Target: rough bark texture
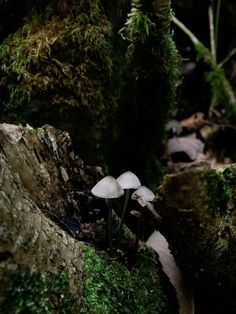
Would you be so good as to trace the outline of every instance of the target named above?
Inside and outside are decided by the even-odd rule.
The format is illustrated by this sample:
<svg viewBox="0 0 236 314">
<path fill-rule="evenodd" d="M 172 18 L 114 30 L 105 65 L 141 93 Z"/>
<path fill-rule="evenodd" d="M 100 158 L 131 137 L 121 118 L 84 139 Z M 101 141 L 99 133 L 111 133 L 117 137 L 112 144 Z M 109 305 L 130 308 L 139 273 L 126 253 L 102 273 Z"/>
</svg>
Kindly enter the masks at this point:
<svg viewBox="0 0 236 314">
<path fill-rule="evenodd" d="M 63 218 L 73 214 L 79 216 L 79 198 L 74 189 L 86 193 L 86 189 L 93 178 L 86 173 L 86 168 L 80 159 L 74 156 L 69 135 L 65 132 L 61 132 L 48 125 L 38 130 L 33 130 L 14 125 L 2 124 L 0 128 L 0 235 L 0 276 L 1 280 L 0 293 L 1 298 L 12 273 L 18 271 L 55 273 L 64 270 L 69 274 L 72 291 L 78 294 L 80 287 L 82 255 L 79 242 L 64 232 L 44 215 L 40 210 L 46 210 L 57 215 L 58 219 L 62 223 Z"/>
<path fill-rule="evenodd" d="M 183 172 L 173 175 L 167 175 L 162 185 L 158 190 L 156 205 L 163 217 L 161 226 L 162 232 L 166 237 L 172 248 L 173 253 L 181 268 L 191 280 L 195 294 L 196 299 L 197 313 L 236 313 L 236 307 L 234 293 L 236 286 L 235 278 L 236 274 L 236 201 L 235 193 L 236 189 L 236 167 L 234 165 L 227 168 L 222 172 L 211 169 L 207 166 L 201 167 L 191 168 Z"/>
<path fill-rule="evenodd" d="M 47 125 L 42 128 L 34 130 L 30 128 L 24 128 L 20 126 L 2 124 L 0 127 L 0 154 L 7 160 L 7 164 L 11 166 L 11 172 L 18 175 L 24 188 L 30 195 L 33 202 L 43 210 L 56 214 L 59 219 L 63 221 L 73 216 L 74 222 L 74 229 L 78 232 L 79 220 L 81 212 L 80 208 L 85 198 L 88 200 L 91 186 L 101 177 L 101 169 L 98 167 L 89 167 L 84 165 L 82 160 L 74 154 L 70 137 L 67 132 L 62 132 L 52 127 Z M 7 181 L 7 177 L 3 175 L 1 179 Z M 1 165 L 4 172 L 4 166 Z"/>
</svg>

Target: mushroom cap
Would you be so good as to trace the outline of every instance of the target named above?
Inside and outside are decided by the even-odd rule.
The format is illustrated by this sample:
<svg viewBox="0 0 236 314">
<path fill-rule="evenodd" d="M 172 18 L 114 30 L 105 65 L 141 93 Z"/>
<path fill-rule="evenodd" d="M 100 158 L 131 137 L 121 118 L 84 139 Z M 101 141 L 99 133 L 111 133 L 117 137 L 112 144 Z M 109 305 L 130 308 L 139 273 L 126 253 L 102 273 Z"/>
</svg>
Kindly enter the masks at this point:
<svg viewBox="0 0 236 314">
<path fill-rule="evenodd" d="M 115 178 L 111 176 L 107 176 L 97 182 L 97 184 L 92 188 L 91 193 L 96 196 L 102 198 L 108 199 L 113 198 L 117 198 L 123 195 L 124 193 L 123 189 L 122 188 Z"/>
<path fill-rule="evenodd" d="M 127 171 L 122 174 L 116 179 L 119 184 L 120 184 L 123 189 L 136 189 L 140 187 L 141 185 L 140 181 L 136 175 L 132 172 L 131 171 Z"/>
<path fill-rule="evenodd" d="M 134 200 L 136 200 L 141 197 L 146 201 L 150 201 L 150 202 L 154 200 L 155 196 L 155 194 L 149 189 L 145 186 L 143 186 L 139 187 L 136 191 L 135 190 L 131 197 Z"/>
</svg>

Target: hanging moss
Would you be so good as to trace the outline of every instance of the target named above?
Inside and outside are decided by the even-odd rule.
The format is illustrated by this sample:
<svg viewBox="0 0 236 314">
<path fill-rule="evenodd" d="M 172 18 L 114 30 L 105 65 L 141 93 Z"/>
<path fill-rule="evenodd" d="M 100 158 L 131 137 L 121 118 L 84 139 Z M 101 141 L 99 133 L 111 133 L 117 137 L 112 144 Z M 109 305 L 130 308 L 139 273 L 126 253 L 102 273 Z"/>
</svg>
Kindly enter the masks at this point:
<svg viewBox="0 0 236 314">
<path fill-rule="evenodd" d="M 127 85 L 124 87 L 120 105 L 120 115 L 124 122 L 121 128 L 118 136 L 119 140 L 119 147 L 122 147 L 119 159 L 124 168 L 133 170 L 141 179 L 144 184 L 148 184 L 155 187 L 159 182 L 161 175 L 159 158 L 163 152 L 162 142 L 165 134 L 164 126 L 175 104 L 176 89 L 179 76 L 176 65 L 177 63 L 177 51 L 168 27 L 170 18 L 168 9 L 163 15 L 155 10 L 152 1 L 139 1 L 132 1 L 132 7 L 125 25 L 120 31 L 122 38 L 128 41 L 127 60 L 127 66 L 128 72 L 126 78 Z"/>
</svg>

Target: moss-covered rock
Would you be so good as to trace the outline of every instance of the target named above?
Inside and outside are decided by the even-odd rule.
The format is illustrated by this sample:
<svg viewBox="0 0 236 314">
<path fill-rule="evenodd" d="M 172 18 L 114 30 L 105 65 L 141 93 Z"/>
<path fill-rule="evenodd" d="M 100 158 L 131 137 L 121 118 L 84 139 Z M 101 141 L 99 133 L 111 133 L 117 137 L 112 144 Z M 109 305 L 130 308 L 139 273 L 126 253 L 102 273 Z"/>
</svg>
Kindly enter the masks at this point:
<svg viewBox="0 0 236 314">
<path fill-rule="evenodd" d="M 197 304 L 200 308 L 202 313 L 206 313 L 214 309 L 215 313 L 222 313 L 223 309 L 227 309 L 228 312 L 232 313 L 236 311 L 236 305 L 233 293 L 236 287 L 235 279 L 236 269 L 236 249 L 235 198 L 236 176 L 235 165 L 226 168 L 223 172 L 212 169 L 209 166 L 192 168 L 178 174 L 166 176 L 162 185 L 158 190 L 156 205 L 159 209 L 163 218 L 162 223 L 163 232 L 171 245 L 174 254 L 180 266 L 191 280 L 196 294 Z"/>
</svg>

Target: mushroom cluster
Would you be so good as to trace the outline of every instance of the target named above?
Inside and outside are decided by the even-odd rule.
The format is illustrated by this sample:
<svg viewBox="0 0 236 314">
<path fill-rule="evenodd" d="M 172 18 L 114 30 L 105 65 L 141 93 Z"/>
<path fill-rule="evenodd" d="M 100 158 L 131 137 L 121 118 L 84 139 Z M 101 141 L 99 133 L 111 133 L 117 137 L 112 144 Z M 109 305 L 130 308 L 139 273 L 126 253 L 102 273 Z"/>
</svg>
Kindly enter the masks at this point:
<svg viewBox="0 0 236 314">
<path fill-rule="evenodd" d="M 152 214 L 156 219 L 160 218 L 159 214 L 155 210 L 150 202 L 154 200 L 155 196 L 153 192 L 146 187 L 141 185 L 140 181 L 134 173 L 130 171 L 127 171 L 122 174 L 116 179 L 110 175 L 106 176 L 102 179 L 92 188 L 91 192 L 94 196 L 105 199 L 108 207 L 108 213 L 107 224 L 108 228 L 107 232 L 109 245 L 111 244 L 112 240 L 112 199 L 115 199 L 125 195 L 124 200 L 121 216 L 120 222 L 119 233 L 121 233 L 123 228 L 124 223 L 126 216 L 128 205 L 130 192 L 131 188 L 135 190 L 130 198 L 133 200 L 137 200 L 141 207 L 146 207 Z M 141 212 L 131 211 L 131 214 L 138 218 L 140 224 Z M 136 242 L 138 241 L 139 235 L 137 235 Z"/>
</svg>

